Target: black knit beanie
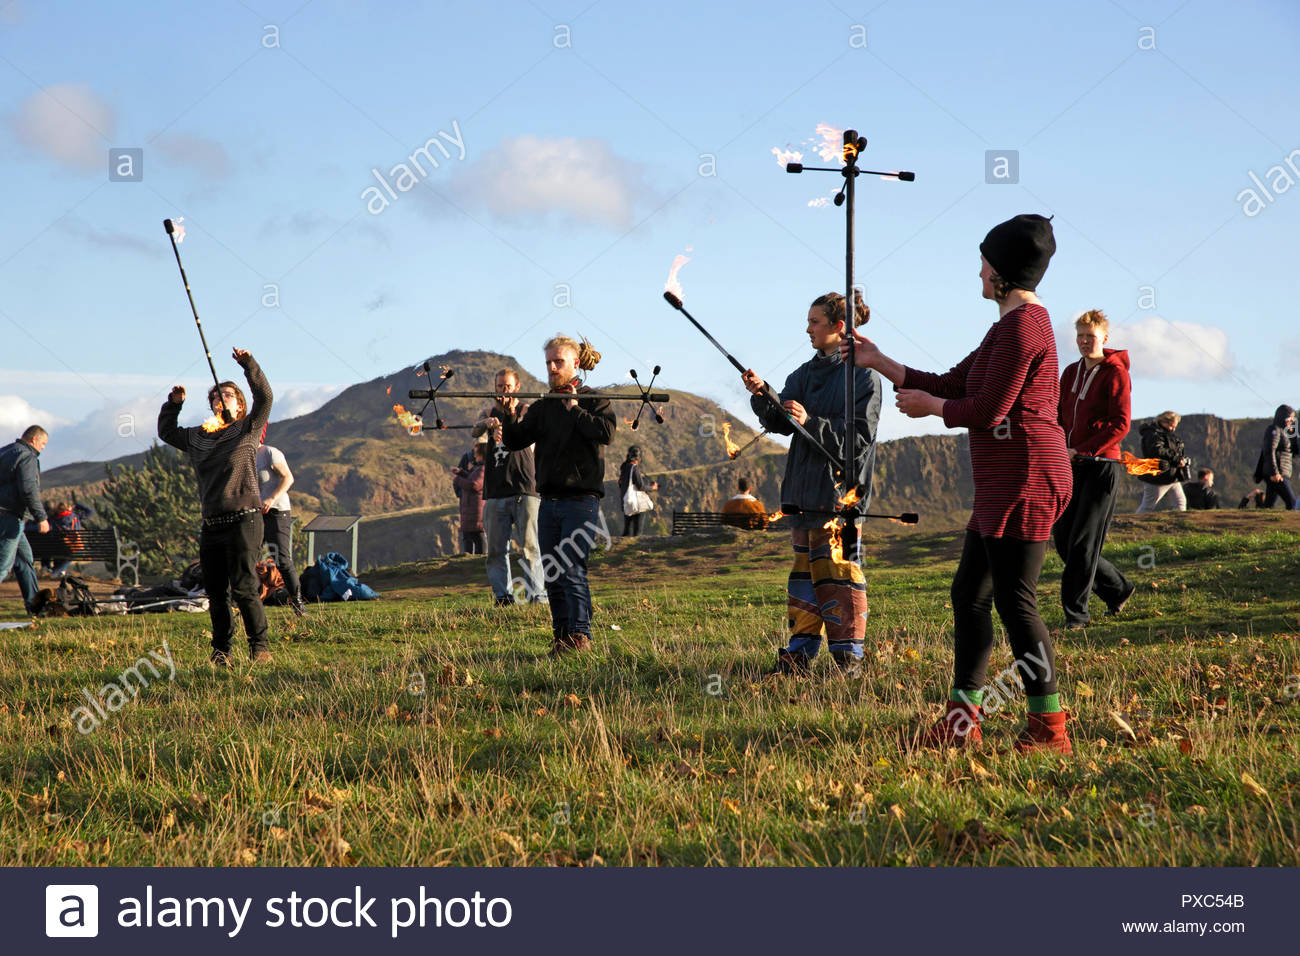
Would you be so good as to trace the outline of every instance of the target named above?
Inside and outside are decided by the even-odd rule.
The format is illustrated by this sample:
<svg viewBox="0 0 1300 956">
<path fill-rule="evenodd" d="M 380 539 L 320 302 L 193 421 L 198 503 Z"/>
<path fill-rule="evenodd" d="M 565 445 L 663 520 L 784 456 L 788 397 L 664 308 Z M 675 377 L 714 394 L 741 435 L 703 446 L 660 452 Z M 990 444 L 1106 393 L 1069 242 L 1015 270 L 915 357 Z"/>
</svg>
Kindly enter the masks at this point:
<svg viewBox="0 0 1300 956">
<path fill-rule="evenodd" d="M 1033 291 L 1041 280 L 1056 249 L 1052 227 L 1049 219 L 1037 214 L 1021 214 L 992 228 L 980 245 L 980 251 L 996 273 L 1013 287 Z"/>
</svg>

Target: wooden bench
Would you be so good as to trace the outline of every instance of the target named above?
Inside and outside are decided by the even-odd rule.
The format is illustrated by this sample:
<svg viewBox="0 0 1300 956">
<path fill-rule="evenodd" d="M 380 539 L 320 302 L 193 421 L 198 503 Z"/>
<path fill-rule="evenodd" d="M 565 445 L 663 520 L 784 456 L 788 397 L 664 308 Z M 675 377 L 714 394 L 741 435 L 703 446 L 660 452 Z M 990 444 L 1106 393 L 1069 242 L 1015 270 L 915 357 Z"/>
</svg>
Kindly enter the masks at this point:
<svg viewBox="0 0 1300 956">
<path fill-rule="evenodd" d="M 726 514 L 714 512 L 689 512 L 673 511 L 671 535 L 716 532 L 728 527 L 742 530 L 763 531 L 767 529 L 769 523 L 765 515 L 739 514 Z"/>
<path fill-rule="evenodd" d="M 115 578 L 123 580 L 123 570 L 132 570 L 134 584 L 139 584 L 138 571 L 139 550 L 132 542 L 120 542 L 115 527 L 106 529 L 81 529 L 73 531 L 53 530 L 44 534 L 28 532 L 27 538 L 31 546 L 35 562 L 69 560 L 79 562 L 102 561 L 111 569 L 115 569 Z"/>
</svg>

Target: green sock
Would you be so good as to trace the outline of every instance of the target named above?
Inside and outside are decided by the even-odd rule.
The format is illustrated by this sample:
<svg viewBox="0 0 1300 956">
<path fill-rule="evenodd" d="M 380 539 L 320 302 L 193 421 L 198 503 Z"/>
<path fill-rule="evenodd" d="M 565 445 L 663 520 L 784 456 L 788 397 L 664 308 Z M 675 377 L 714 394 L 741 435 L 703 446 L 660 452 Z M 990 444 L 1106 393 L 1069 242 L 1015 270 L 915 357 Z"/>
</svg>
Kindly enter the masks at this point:
<svg viewBox="0 0 1300 956">
<path fill-rule="evenodd" d="M 1027 696 L 1028 712 L 1037 714 L 1057 713 L 1062 711 L 1059 693 L 1055 693 L 1047 696 Z"/>
<path fill-rule="evenodd" d="M 978 708 L 982 705 L 983 690 L 960 690 L 953 688 L 950 692 L 949 700 L 965 704 L 972 707 Z"/>
</svg>

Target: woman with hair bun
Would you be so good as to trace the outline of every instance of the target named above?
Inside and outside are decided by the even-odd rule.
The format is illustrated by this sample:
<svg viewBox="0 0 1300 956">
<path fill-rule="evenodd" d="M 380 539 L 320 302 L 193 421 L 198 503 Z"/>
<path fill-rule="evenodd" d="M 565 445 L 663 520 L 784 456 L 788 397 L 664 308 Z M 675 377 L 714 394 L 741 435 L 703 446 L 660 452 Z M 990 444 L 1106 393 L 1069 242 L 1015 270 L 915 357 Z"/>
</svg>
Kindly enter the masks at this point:
<svg viewBox="0 0 1300 956">
<path fill-rule="evenodd" d="M 761 397 L 767 385 L 750 369 L 745 372 L 741 381 L 752 394 L 751 405 L 766 430 L 792 436 L 781 489 L 781 503 L 796 506 L 789 518 L 794 560 L 788 580 L 789 644 L 778 652 L 774 674 L 806 674 L 825 634 L 831 658 L 845 676 L 860 675 L 868 607 L 861 563 L 859 523 L 870 502 L 877 425 L 881 406 L 880 375 L 868 369 L 854 370 L 857 475 L 847 476 L 846 489 L 856 483 L 862 495 L 850 512 L 854 517 L 840 530 L 841 548 L 834 547 L 834 533 L 824 526 L 838 509 L 842 490 L 837 486 L 832 464 L 792 428 L 790 418 L 799 423 L 828 451 L 844 460 L 846 368 L 839 349 L 845 338 L 846 298 L 832 291 L 816 298 L 808 309 L 806 331 L 815 354 L 788 377 L 778 396 L 789 419 Z M 855 295 L 855 324 L 865 324 L 871 315 L 860 294 Z"/>
<path fill-rule="evenodd" d="M 532 403 L 521 420 L 504 422 L 492 415 L 482 420 L 497 442 L 512 452 L 534 445 L 536 486 L 541 499 L 538 515 L 538 533 L 545 582 L 552 618 L 552 656 L 591 649 L 590 623 L 591 601 L 587 576 L 588 558 L 597 536 L 610 537 L 599 505 L 604 493 L 605 464 L 602 447 L 612 443 L 617 421 L 608 400 L 579 397 L 593 390 L 583 384 L 579 372 L 594 369 L 601 356 L 585 338 L 580 341 L 558 334 L 543 345 L 550 391 L 576 394 L 574 399 L 546 399 Z"/>
</svg>

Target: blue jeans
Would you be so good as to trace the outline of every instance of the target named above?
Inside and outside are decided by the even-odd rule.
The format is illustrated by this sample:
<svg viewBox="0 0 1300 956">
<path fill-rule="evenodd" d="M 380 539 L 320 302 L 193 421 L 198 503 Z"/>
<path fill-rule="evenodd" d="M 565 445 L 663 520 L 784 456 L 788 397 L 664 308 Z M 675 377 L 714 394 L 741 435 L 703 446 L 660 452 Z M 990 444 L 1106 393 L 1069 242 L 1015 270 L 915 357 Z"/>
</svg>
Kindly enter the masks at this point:
<svg viewBox="0 0 1300 956">
<path fill-rule="evenodd" d="M 591 495 L 565 499 L 547 498 L 540 503 L 538 526 L 546 591 L 549 598 L 554 636 L 560 640 L 575 634 L 590 636 L 591 601 L 587 575 L 589 553 L 599 538 L 609 542 L 609 531 L 598 499 Z"/>
<path fill-rule="evenodd" d="M 33 564 L 33 556 L 30 545 L 25 535 L 21 518 L 9 512 L 0 512 L 0 581 L 4 580 L 12 567 L 26 608 L 30 612 L 38 592 L 37 580 Z"/>
<path fill-rule="evenodd" d="M 507 497 L 486 499 L 484 503 L 483 520 L 487 538 L 486 562 L 488 579 L 494 596 L 499 599 L 512 598 L 516 589 L 511 575 L 509 551 L 511 540 L 522 553 L 521 578 L 525 601 L 542 602 L 546 601 L 538 535 L 538 517 L 540 500 L 537 496 L 519 495 Z"/>
</svg>

